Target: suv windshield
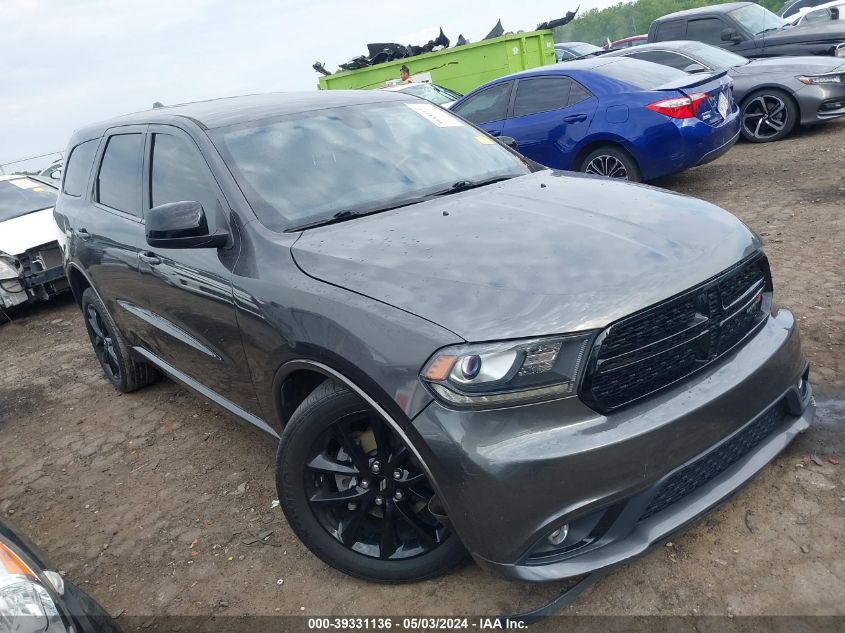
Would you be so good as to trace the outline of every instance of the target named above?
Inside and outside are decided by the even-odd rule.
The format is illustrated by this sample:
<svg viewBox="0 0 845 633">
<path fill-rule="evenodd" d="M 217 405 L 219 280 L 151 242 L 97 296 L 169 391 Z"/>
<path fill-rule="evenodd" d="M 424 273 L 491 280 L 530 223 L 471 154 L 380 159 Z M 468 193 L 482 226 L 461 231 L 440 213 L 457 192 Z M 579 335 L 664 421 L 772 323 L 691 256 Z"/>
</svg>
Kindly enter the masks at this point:
<svg viewBox="0 0 845 633">
<path fill-rule="evenodd" d="M 432 104 L 404 101 L 340 107 L 300 113 L 210 130 L 210 135 L 262 223 L 275 230 L 288 230 L 343 216 L 352 216 L 415 202 L 459 184 L 465 189 L 467 184 L 522 175 L 530 172 L 526 164 L 515 155 L 463 120 Z"/>
<path fill-rule="evenodd" d="M 687 49 L 691 54 L 695 56 L 708 67 L 715 70 L 720 70 L 728 68 L 741 66 L 749 63 L 749 60 L 744 57 L 717 47 L 706 44 L 698 43 L 688 45 Z"/>
<path fill-rule="evenodd" d="M 755 4 L 751 4 L 733 10 L 729 12 L 743 27 L 753 34 L 757 35 L 767 31 L 779 29 L 789 23 L 762 6 Z"/>
<path fill-rule="evenodd" d="M 39 181 L 24 177 L 0 181 L 0 222 L 8 220 L 54 206 L 57 198 L 57 190 Z"/>
</svg>

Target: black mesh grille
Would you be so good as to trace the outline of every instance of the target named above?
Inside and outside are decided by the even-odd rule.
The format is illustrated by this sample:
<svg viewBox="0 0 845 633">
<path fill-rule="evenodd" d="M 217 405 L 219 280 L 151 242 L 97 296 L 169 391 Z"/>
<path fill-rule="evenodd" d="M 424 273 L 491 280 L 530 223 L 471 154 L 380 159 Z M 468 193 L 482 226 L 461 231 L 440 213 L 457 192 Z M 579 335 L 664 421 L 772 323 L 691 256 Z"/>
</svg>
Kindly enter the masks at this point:
<svg viewBox="0 0 845 633">
<path fill-rule="evenodd" d="M 759 262 L 755 262 L 756 265 L 750 265 L 742 268 L 735 274 L 728 277 L 717 285 L 721 297 L 722 308 L 727 308 L 741 297 L 750 288 L 754 285 L 764 280 L 764 271 Z"/>
<path fill-rule="evenodd" d="M 599 339 L 582 386 L 581 397 L 597 410 L 605 412 L 624 406 L 677 382 L 712 362 L 742 341 L 766 316 L 762 292 L 770 287 L 765 257 L 757 257 L 716 277 L 676 298 L 627 318 L 609 327 Z"/>
<path fill-rule="evenodd" d="M 640 518 L 642 520 L 660 512 L 716 477 L 749 453 L 770 435 L 786 417 L 785 403 L 781 400 L 745 428 L 716 448 L 674 474 L 664 481 Z"/>
<path fill-rule="evenodd" d="M 691 324 L 696 314 L 694 301 L 689 300 L 670 307 L 666 310 L 647 319 L 642 319 L 605 341 L 603 352 L 608 356 L 624 354 L 660 339 L 680 332 Z"/>
</svg>

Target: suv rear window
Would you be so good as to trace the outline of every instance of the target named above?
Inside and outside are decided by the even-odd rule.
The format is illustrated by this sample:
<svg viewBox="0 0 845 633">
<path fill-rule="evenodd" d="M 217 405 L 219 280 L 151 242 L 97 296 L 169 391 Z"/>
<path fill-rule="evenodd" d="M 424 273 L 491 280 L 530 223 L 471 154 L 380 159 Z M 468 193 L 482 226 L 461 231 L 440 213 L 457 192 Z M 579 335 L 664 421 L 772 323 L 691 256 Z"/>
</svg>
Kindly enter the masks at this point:
<svg viewBox="0 0 845 633">
<path fill-rule="evenodd" d="M 133 215 L 140 216 L 141 197 L 140 190 L 141 150 L 144 137 L 140 134 L 121 134 L 110 137 L 103 156 L 97 180 L 97 201 L 104 205 Z"/>
<path fill-rule="evenodd" d="M 83 194 L 93 160 L 98 144 L 98 139 L 93 139 L 82 143 L 73 148 L 64 170 L 64 175 L 63 192 L 68 195 L 78 197 Z"/>
<path fill-rule="evenodd" d="M 623 58 L 616 58 L 610 63 L 594 68 L 593 72 L 606 76 L 631 85 L 643 90 L 651 90 L 666 83 L 690 76 L 681 70 L 635 59 Z"/>
</svg>

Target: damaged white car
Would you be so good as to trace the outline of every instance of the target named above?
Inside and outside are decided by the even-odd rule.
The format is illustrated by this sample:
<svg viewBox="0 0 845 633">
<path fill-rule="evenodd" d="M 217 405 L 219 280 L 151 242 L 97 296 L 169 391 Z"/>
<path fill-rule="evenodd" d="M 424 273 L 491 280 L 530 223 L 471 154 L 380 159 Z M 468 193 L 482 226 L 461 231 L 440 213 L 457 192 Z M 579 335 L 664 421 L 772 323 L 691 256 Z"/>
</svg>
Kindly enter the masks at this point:
<svg viewBox="0 0 845 633">
<path fill-rule="evenodd" d="M 0 323 L 8 319 L 7 309 L 31 301 L 47 300 L 67 289 L 68 285 L 63 266 L 62 254 L 57 240 L 58 230 L 53 217 L 53 208 L 59 191 L 55 187 L 40 179 L 21 175 L 0 176 Z"/>
</svg>

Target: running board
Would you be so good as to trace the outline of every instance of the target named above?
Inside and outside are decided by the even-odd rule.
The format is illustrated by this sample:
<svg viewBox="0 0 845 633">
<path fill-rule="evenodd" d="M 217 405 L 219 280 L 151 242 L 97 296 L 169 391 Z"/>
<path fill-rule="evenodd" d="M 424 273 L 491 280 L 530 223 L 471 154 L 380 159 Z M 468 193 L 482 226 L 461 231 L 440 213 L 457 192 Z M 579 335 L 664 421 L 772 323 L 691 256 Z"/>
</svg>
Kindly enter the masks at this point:
<svg viewBox="0 0 845 633">
<path fill-rule="evenodd" d="M 203 385 L 183 372 L 177 369 L 142 347 L 135 346 L 131 350 L 159 369 L 171 378 L 203 396 L 240 419 L 247 422 L 275 438 L 280 439 L 278 432 L 260 418 L 248 412 L 216 392 Z"/>
</svg>

